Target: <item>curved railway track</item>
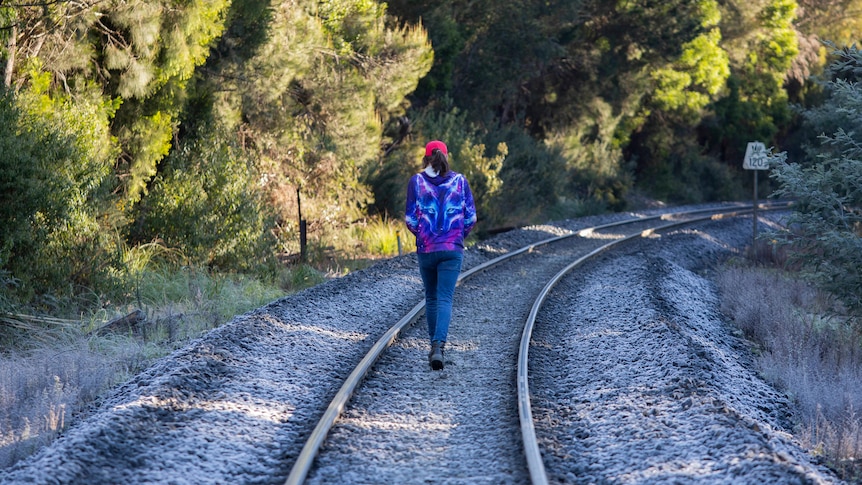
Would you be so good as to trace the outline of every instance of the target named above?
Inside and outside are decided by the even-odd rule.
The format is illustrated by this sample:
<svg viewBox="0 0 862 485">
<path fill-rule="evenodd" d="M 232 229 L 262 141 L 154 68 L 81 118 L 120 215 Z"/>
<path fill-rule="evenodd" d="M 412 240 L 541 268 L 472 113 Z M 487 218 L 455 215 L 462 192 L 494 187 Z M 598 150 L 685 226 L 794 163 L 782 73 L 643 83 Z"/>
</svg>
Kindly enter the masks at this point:
<svg viewBox="0 0 862 485">
<path fill-rule="evenodd" d="M 495 483 L 523 483 L 527 477 L 535 484 L 548 483 L 535 431 L 530 403 L 528 364 L 531 336 L 536 319 L 544 301 L 557 283 L 574 269 L 618 244 L 684 225 L 723 218 L 751 214 L 751 206 L 681 212 L 621 221 L 584 229 L 537 242 L 495 258 L 464 272 L 459 279 L 459 295 L 471 290 L 464 290 L 465 283 L 496 267 L 522 259 L 518 265 L 503 271 L 523 273 L 524 280 L 548 282 L 538 293 L 529 287 L 517 288 L 508 296 L 513 299 L 534 301 L 523 327 L 518 345 L 517 374 L 517 405 L 521 436 L 516 441 L 523 443 L 522 458 L 513 455 L 511 442 L 492 452 L 497 456 L 488 461 L 503 465 L 497 473 L 485 470 L 475 475 L 448 462 L 440 468 L 426 462 L 422 468 L 450 474 L 443 481 L 453 481 L 458 475 L 466 483 L 482 482 Z M 358 447 L 375 453 L 404 454 L 396 450 L 376 450 L 373 436 L 389 429 L 409 427 L 412 423 L 379 417 L 386 413 L 373 406 L 381 392 L 408 396 L 407 402 L 397 403 L 393 415 L 425 414 L 431 416 L 433 411 L 415 402 L 415 389 L 428 389 L 430 371 L 425 370 L 422 330 L 405 333 L 421 316 L 425 302 L 419 302 L 378 340 L 346 380 L 306 442 L 291 471 L 287 484 L 299 484 L 307 480 L 315 459 L 353 396 L 358 392 L 366 395 L 346 421 L 337 439 L 346 443 L 330 446 L 332 457 L 324 457 L 320 471 L 309 480 L 315 483 L 329 483 L 340 478 L 349 480 L 339 463 L 354 453 L 352 442 L 360 443 Z M 400 433 L 382 442 L 397 441 L 401 450 L 408 450 L 402 461 L 425 462 L 428 458 L 417 458 L 415 451 L 434 448 L 447 449 L 446 453 L 460 456 L 481 455 L 481 451 L 452 451 L 448 443 L 430 438 L 431 432 Z M 505 322 L 500 329 L 484 323 L 466 332 L 475 332 L 472 340 L 449 342 L 450 354 L 480 353 L 481 346 L 512 347 L 511 335 L 498 339 L 481 335 L 495 331 L 505 333 L 505 328 L 518 328 L 511 322 Z M 488 386 L 487 374 L 503 376 L 498 379 L 490 379 L 499 390 L 491 393 L 506 397 L 495 403 L 485 403 L 497 412 L 505 414 L 504 408 L 513 402 L 507 394 L 512 381 L 506 378 L 507 357 L 500 359 L 500 369 L 482 368 L 477 371 L 472 386 Z M 405 340 L 398 344 L 401 356 L 381 365 L 377 372 L 369 375 L 384 353 L 402 334 Z M 487 322 L 487 313 L 475 313 L 455 318 L 453 329 L 470 325 L 469 320 Z M 457 379 L 468 380 L 471 369 L 463 368 L 468 355 L 463 355 L 455 360 Z M 478 294 L 495 283 L 491 280 L 474 283 L 472 291 Z M 356 468 L 374 467 L 375 457 L 368 457 L 353 464 Z M 467 395 L 450 406 L 469 408 L 471 396 Z M 453 423 L 437 422 L 437 429 L 452 429 Z M 774 205 L 760 210 L 785 209 L 787 205 Z M 521 463 L 525 472 L 511 469 L 514 463 Z M 422 472 L 417 469 L 413 477 L 422 482 Z M 459 421 L 458 427 L 472 426 L 466 421 Z M 382 481 L 392 480 L 383 471 Z M 447 392 L 453 392 L 451 387 L 440 386 Z M 357 391 L 364 380 L 366 389 Z M 359 481 L 366 480 L 361 475 L 353 478 Z M 486 442 L 486 450 L 496 446 Z M 419 400 L 430 400 L 423 393 Z M 356 437 L 367 433 L 371 438 Z M 434 480 L 433 474 L 424 480 Z"/>
</svg>

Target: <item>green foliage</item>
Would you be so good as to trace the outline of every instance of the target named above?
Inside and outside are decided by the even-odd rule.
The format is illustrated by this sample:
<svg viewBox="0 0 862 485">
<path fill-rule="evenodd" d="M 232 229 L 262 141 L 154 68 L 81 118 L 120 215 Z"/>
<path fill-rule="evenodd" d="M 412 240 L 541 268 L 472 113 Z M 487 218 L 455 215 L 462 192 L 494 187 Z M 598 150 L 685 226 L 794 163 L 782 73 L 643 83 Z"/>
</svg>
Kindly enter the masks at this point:
<svg viewBox="0 0 862 485">
<path fill-rule="evenodd" d="M 99 256 L 88 273 L 123 282 L 133 273 L 125 256 L 158 238 L 196 262 L 244 271 L 275 253 L 297 253 L 299 211 L 308 223 L 310 243 L 318 248 L 343 247 L 353 225 L 371 215 L 396 219 L 403 209 L 405 181 L 418 170 L 422 144 L 430 138 L 445 139 L 451 148 L 453 167 L 467 175 L 477 199 L 481 230 L 625 207 L 628 192 L 637 185 L 666 200 L 691 201 L 741 197 L 741 151 L 752 138 L 777 146 L 794 125 L 784 84 L 799 50 L 794 27 L 796 0 L 693 0 L 605 2 L 574 0 L 508 0 L 493 2 L 343 0 L 276 2 L 269 0 L 95 1 L 0 6 L 0 27 L 10 27 L 13 19 L 21 29 L 0 28 L 0 57 L 11 69 L 11 91 L 38 92 L 67 104 L 50 103 L 26 110 L 48 120 L 64 109 L 91 111 L 91 118 L 76 118 L 76 127 L 98 129 L 86 146 L 109 148 L 110 155 L 98 153 L 100 181 L 86 197 L 87 217 L 75 219 L 65 237 L 67 247 L 78 234 L 99 234 Z M 859 0 L 801 1 L 808 19 L 824 19 Z M 15 201 L 8 211 L 19 213 L 16 204 L 73 210 L 32 184 L 27 201 Z M 47 209 L 32 211 L 59 235 Z M 87 178 L 62 164 L 67 178 Z M 841 21 L 834 30 L 844 32 L 852 22 Z"/>
<path fill-rule="evenodd" d="M 138 116 L 131 120 L 129 125 L 119 129 L 118 135 L 127 151 L 134 160 L 128 168 L 126 189 L 130 200 L 133 204 L 145 192 L 147 184 L 157 172 L 157 164 L 171 149 L 175 121 L 172 115 L 160 111 L 150 115 Z"/>
<path fill-rule="evenodd" d="M 622 204 L 622 195 L 627 188 L 613 176 L 591 172 L 589 163 L 578 165 L 576 157 L 564 157 L 560 146 L 544 144 L 516 126 L 506 126 L 487 132 L 477 123 L 470 121 L 468 114 L 453 106 L 452 99 L 409 113 L 413 118 L 410 141 L 392 147 L 381 163 L 369 167 L 364 180 L 375 189 L 376 211 L 385 214 L 403 214 L 406 183 L 410 176 L 420 170 L 424 143 L 431 139 L 443 139 L 449 148 L 452 168 L 466 175 L 473 191 L 479 219 L 477 233 L 508 226 L 525 224 L 538 219 L 571 217 L 599 211 L 615 204 Z M 614 165 L 614 159 L 605 165 Z"/>
<path fill-rule="evenodd" d="M 0 58 L 4 59 L 8 57 L 7 43 L 12 35 L 12 29 L 8 27 L 16 21 L 16 9 L 4 6 L 0 6 Z"/>
<path fill-rule="evenodd" d="M 742 159 L 747 142 L 758 141 L 773 145 L 780 127 L 786 126 L 792 121 L 787 94 L 783 87 L 785 75 L 799 50 L 793 25 L 796 9 L 795 0 L 769 0 L 762 9 L 754 14 L 754 19 L 760 27 L 751 34 L 739 39 L 730 39 L 726 48 L 733 51 L 732 58 L 737 60 L 732 64 L 728 95 L 716 103 L 714 108 L 715 118 L 707 121 L 710 135 L 709 144 L 720 149 L 719 155 L 726 163 L 737 164 Z"/>
<path fill-rule="evenodd" d="M 404 114 L 406 97 L 430 67 L 433 55 L 424 30 L 389 19 L 384 4 L 367 0 L 281 2 L 277 4 L 265 0 L 135 2 L 60 2 L 40 8 L 22 5 L 2 9 L 3 28 L 15 20 L 23 27 L 16 32 L 5 27 L 3 48 L 15 88 L 47 93 L 70 92 L 70 110 L 81 98 L 110 110 L 70 124 L 79 127 L 110 127 L 92 147 L 108 147 L 111 155 L 95 158 L 103 169 L 99 192 L 83 196 L 98 216 L 98 225 L 85 218 L 63 226 L 66 238 L 100 236 L 101 256 L 89 251 L 92 266 L 118 285 L 128 284 L 141 269 L 133 270 L 135 255 L 151 241 L 162 241 L 191 260 L 231 270 L 251 270 L 266 263 L 276 249 L 290 250 L 296 235 L 297 189 L 303 200 L 303 214 L 319 240 L 362 216 L 370 191 L 359 180 L 359 171 L 378 157 L 386 120 Z M 32 184 L 22 203 L 50 233 L 60 218 L 38 208 L 44 205 L 74 212 L 73 207 L 42 181 Z M 41 235 L 24 227 L 3 242 L 4 263 L 19 247 Z M 25 74 L 38 55 L 52 78 Z M 52 117 L 59 105 L 49 104 L 37 116 Z M 87 168 L 87 164 L 69 162 L 54 165 Z M 24 211 L 9 205 L 10 218 Z M 75 158 L 76 154 L 59 154 L 60 159 Z M 60 142 L 57 150 L 75 146 Z"/>
<path fill-rule="evenodd" d="M 533 135 L 543 156 L 566 158 L 564 173 L 544 173 L 557 179 L 554 191 L 538 189 L 549 196 L 537 214 L 559 203 L 570 206 L 572 201 L 592 201 L 587 205 L 618 209 L 625 206 L 625 195 L 635 180 L 631 176 L 632 166 L 668 163 L 657 154 L 664 151 L 697 152 L 683 142 L 681 147 L 672 146 L 680 139 L 691 138 L 705 108 L 720 95 L 731 70 L 729 56 L 722 46 L 719 3 L 713 0 L 678 0 L 671 2 L 585 2 L 561 0 L 549 2 L 523 1 L 471 4 L 469 8 L 450 2 L 390 2 L 390 8 L 412 20 L 423 19 L 436 50 L 461 49 L 456 55 L 436 56 L 434 66 L 418 94 L 430 97 L 429 106 L 447 95 L 489 139 L 510 128 Z M 555 182 L 536 181 L 543 175 L 534 172 L 529 179 L 546 189 Z M 656 152 L 652 149 L 659 141 L 672 144 Z M 639 132 L 645 126 L 659 126 L 655 140 L 650 129 Z M 696 165 L 706 160 L 698 155 L 688 160 Z M 514 159 L 510 140 L 503 140 L 510 146 L 507 159 Z M 511 210 L 496 208 L 497 212 L 511 214 Z M 649 186 L 653 180 L 638 178 Z M 450 88 L 446 94 L 434 89 Z"/>
<path fill-rule="evenodd" d="M 702 32 L 682 46 L 681 55 L 651 75 L 656 87 L 650 94 L 647 109 L 640 115 L 644 122 L 632 136 L 632 144 L 626 149 L 637 164 L 638 183 L 656 197 L 681 202 L 688 202 L 741 197 L 744 181 L 738 168 L 748 142 L 754 140 L 774 145 L 783 128 L 787 130 L 793 120 L 783 82 L 798 51 L 795 31 L 792 23 L 795 17 L 796 4 L 794 0 L 765 0 L 753 3 L 736 2 L 733 7 L 723 5 L 721 11 L 713 1 L 699 2 Z"/>
<path fill-rule="evenodd" d="M 30 88 L 13 95 L 8 93 L 0 99 L 0 143 L 3 156 L 0 161 L 0 224 L 4 230 L 0 248 L 0 267 L 22 282 L 20 289 L 25 293 L 55 291 L 68 294 L 71 285 L 97 286 L 115 260 L 117 239 L 114 228 L 123 222 L 111 202 L 110 193 L 113 160 L 117 153 L 116 146 L 109 134 L 109 123 L 114 107 L 101 101 L 98 96 L 72 98 L 47 93 L 47 74 L 33 73 Z"/>
<path fill-rule="evenodd" d="M 359 242 L 362 248 L 361 255 L 380 257 L 390 257 L 399 255 L 399 249 L 404 253 L 416 252 L 415 238 L 404 226 L 403 221 L 390 219 L 376 218 L 353 225 L 354 236 Z"/>
<path fill-rule="evenodd" d="M 708 105 L 718 98 L 730 74 L 730 60 L 728 54 L 721 46 L 721 14 L 715 1 L 706 0 L 692 3 L 697 27 L 690 31 L 691 39 L 683 43 L 680 52 L 651 72 L 650 77 L 652 85 L 642 111 L 627 123 L 636 129 L 627 150 L 637 166 L 636 175 L 639 185 L 647 189 L 652 196 L 665 200 L 680 202 L 697 202 L 710 199 L 728 180 L 728 176 L 708 177 L 704 173 L 721 173 L 709 158 L 701 154 L 702 150 L 695 142 L 695 128 L 701 120 Z"/>
<path fill-rule="evenodd" d="M 565 173 L 564 161 L 558 156 L 550 155 L 547 149 L 523 131 L 510 127 L 487 133 L 476 123 L 469 121 L 469 116 L 452 105 L 452 100 L 444 100 L 439 104 L 408 113 L 413 117 L 412 127 L 413 132 L 408 140 L 392 148 L 381 163 L 370 166 L 364 178 L 375 190 L 376 210 L 380 213 L 401 216 L 404 210 L 406 185 L 410 176 L 419 172 L 425 143 L 433 139 L 444 140 L 449 149 L 451 168 L 466 176 L 473 192 L 477 210 L 479 232 L 528 221 L 546 206 L 555 204 L 561 175 Z M 552 164 L 556 164 L 560 170 L 556 177 L 543 178 L 549 173 L 539 171 Z"/>
<path fill-rule="evenodd" d="M 368 207 L 372 215 L 386 217 L 394 217 L 403 215 L 406 203 L 406 194 L 407 182 L 411 176 L 419 171 L 421 167 L 421 158 L 424 154 L 422 140 L 406 141 L 390 147 L 380 161 L 367 165 L 362 174 L 362 182 L 371 188 L 374 203 Z"/>
<path fill-rule="evenodd" d="M 802 32 L 808 35 L 813 35 L 820 39 L 828 39 L 838 45 L 851 45 L 859 40 L 859 33 L 862 29 L 862 16 L 857 14 L 862 10 L 862 1 L 858 0 L 798 0 L 800 16 L 796 23 Z"/>
<path fill-rule="evenodd" d="M 110 27 L 95 39 L 94 50 L 104 53 L 103 62 L 96 67 L 104 70 L 112 80 L 106 87 L 106 94 L 118 96 L 125 100 L 118 113 L 115 129 L 125 153 L 119 169 L 124 182 L 128 202 L 136 203 L 146 191 L 146 186 L 156 173 L 159 162 L 168 154 L 178 119 L 185 102 L 185 88 L 195 69 L 206 60 L 211 45 L 221 33 L 228 0 L 198 0 L 192 1 L 164 0 L 153 2 L 138 1 L 124 2 L 109 10 L 103 23 Z"/>
<path fill-rule="evenodd" d="M 266 265 L 273 257 L 274 242 L 270 238 L 272 220 L 263 202 L 263 195 L 259 183 L 260 176 L 251 160 L 240 150 L 225 141 L 226 137 L 210 131 L 202 133 L 198 140 L 184 142 L 166 159 L 164 168 L 155 179 L 149 195 L 141 206 L 135 226 L 134 241 L 162 240 L 167 247 L 180 249 L 192 263 L 230 270 L 253 270 Z"/>
<path fill-rule="evenodd" d="M 51 90 L 71 92 L 90 92 L 94 84 L 101 88 L 101 95 L 108 99 L 122 101 L 111 125 L 123 153 L 115 169 L 126 196 L 125 208 L 137 202 L 145 192 L 147 184 L 156 172 L 160 160 L 168 153 L 179 115 L 183 107 L 185 86 L 196 68 L 206 60 L 211 43 L 222 33 L 224 12 L 229 0 L 172 0 L 148 1 L 54 2 L 32 5 L 20 4 L 13 7 L 18 26 L 16 37 L 16 52 L 7 53 L 7 60 L 13 60 L 12 81 L 18 87 L 28 82 L 28 62 L 39 58 L 47 71 L 53 74 Z"/>
<path fill-rule="evenodd" d="M 200 336 L 203 332 L 227 322 L 234 316 L 268 303 L 284 295 L 286 290 L 294 291 L 305 287 L 285 286 L 283 290 L 267 278 L 251 278 L 242 274 L 213 272 L 201 267 L 176 264 L 171 255 L 158 257 L 148 263 L 146 269 L 139 273 L 135 287 L 134 301 L 122 300 L 138 305 L 149 313 L 154 323 L 160 320 L 169 320 L 178 316 L 182 319 L 178 328 L 171 330 L 173 339 L 184 340 Z M 152 334 L 152 340 L 158 341 L 163 336 Z"/>
<path fill-rule="evenodd" d="M 500 173 L 502 188 L 495 207 L 496 223 L 487 229 L 493 229 L 503 226 L 513 226 L 526 224 L 532 221 L 545 219 L 550 214 L 557 215 L 556 208 L 558 204 L 566 204 L 567 200 L 579 198 L 583 194 L 569 195 L 567 184 L 569 173 L 565 159 L 558 148 L 545 145 L 520 129 L 513 127 L 508 127 L 488 134 L 487 143 L 492 146 L 505 141 L 508 152 Z"/>
<path fill-rule="evenodd" d="M 806 163 L 783 163 L 774 169 L 772 175 L 781 185 L 774 195 L 797 198 L 797 203 L 791 220 L 794 230 L 786 238 L 816 280 L 832 293 L 838 295 L 852 308 L 862 308 L 862 209 L 862 124 L 859 113 L 862 108 L 862 91 L 857 83 L 862 71 L 862 53 L 854 47 L 836 51 L 837 59 L 829 71 L 837 78 L 829 82 L 831 95 L 824 106 L 806 113 L 806 121 L 813 130 L 839 125 L 831 135 L 821 135 L 822 146 L 811 149 L 817 156 Z"/>
<path fill-rule="evenodd" d="M 281 272 L 280 275 L 280 285 L 282 288 L 300 290 L 320 284 L 327 280 L 321 272 L 306 264 L 301 264 Z"/>
<path fill-rule="evenodd" d="M 433 46 L 434 60 L 432 67 L 426 76 L 422 77 L 418 86 L 416 96 L 421 99 L 427 99 L 439 94 L 447 94 L 451 92 L 454 86 L 454 76 L 457 70 L 458 56 L 465 46 L 465 33 L 460 31 L 458 22 L 450 16 L 448 12 L 439 7 L 424 13 L 422 21 L 429 26 L 428 34 L 429 40 Z"/>
<path fill-rule="evenodd" d="M 425 32 L 420 28 L 389 24 L 383 5 L 376 2 L 348 0 L 296 5 L 287 2 L 274 9 L 268 21 L 269 37 L 253 50 L 235 51 L 232 27 L 217 48 L 224 57 L 212 67 L 219 75 L 206 79 L 215 95 L 215 114 L 242 133 L 245 147 L 257 155 L 266 178 L 269 200 L 279 217 L 278 236 L 283 249 L 295 250 L 298 238 L 297 215 L 301 204 L 303 218 L 313 222 L 308 229 L 318 238 L 329 237 L 363 215 L 364 208 L 371 202 L 371 192 L 360 180 L 360 173 L 378 158 L 387 120 L 404 114 L 404 97 L 415 89 L 418 81 L 430 68 L 432 55 Z"/>
<path fill-rule="evenodd" d="M 649 154 L 649 159 L 660 163 L 641 164 L 638 175 L 642 180 L 649 181 L 649 190 L 651 195 L 660 199 L 677 203 L 696 203 L 715 200 L 738 200 L 746 196 L 738 179 L 738 172 L 733 171 L 731 167 L 703 154 L 701 147 L 692 141 L 684 142 L 678 133 L 673 132 L 668 126 L 655 125 L 643 130 L 649 134 L 648 139 L 642 142 L 640 154 Z"/>
<path fill-rule="evenodd" d="M 652 96 L 657 109 L 673 112 L 686 112 L 697 116 L 724 86 L 729 74 L 729 61 L 727 53 L 719 47 L 721 36 L 719 28 L 714 28 L 683 45 L 683 52 L 675 66 L 657 70 L 652 73 L 656 86 Z"/>
</svg>

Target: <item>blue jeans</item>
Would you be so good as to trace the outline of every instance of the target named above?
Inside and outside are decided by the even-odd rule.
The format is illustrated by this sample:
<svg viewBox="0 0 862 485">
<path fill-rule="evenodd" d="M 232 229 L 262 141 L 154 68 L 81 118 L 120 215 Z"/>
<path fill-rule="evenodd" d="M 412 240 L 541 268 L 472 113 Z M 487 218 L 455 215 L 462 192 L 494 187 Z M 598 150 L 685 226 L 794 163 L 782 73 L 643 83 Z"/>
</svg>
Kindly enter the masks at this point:
<svg viewBox="0 0 862 485">
<path fill-rule="evenodd" d="M 417 253 L 419 267 L 425 290 L 426 308 L 426 316 L 430 341 L 445 342 L 451 320 L 453 300 L 456 283 L 460 272 L 463 256 L 461 251 L 438 251 L 429 253 Z"/>
</svg>

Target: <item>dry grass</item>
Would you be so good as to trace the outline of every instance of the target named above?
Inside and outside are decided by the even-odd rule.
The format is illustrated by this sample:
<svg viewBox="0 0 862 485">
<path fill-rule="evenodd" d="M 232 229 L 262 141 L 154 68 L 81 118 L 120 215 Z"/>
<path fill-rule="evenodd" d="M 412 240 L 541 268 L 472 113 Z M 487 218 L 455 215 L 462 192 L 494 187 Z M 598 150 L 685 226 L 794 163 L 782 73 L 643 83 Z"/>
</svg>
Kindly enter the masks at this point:
<svg viewBox="0 0 862 485">
<path fill-rule="evenodd" d="M 238 275 L 216 275 L 184 268 L 177 270 L 142 270 L 128 301 L 111 305 L 78 320 L 0 312 L 0 437 L 0 468 L 8 467 L 53 441 L 63 429 L 86 414 L 87 409 L 102 393 L 146 368 L 154 361 L 201 334 L 230 320 L 233 316 L 261 306 L 291 291 L 314 285 L 323 279 L 315 271 L 304 267 L 296 267 L 281 274 L 278 282 L 268 284 Z M 113 318 L 128 313 L 133 308 L 139 308 L 147 317 L 140 328 L 119 333 L 93 332 Z"/>
<path fill-rule="evenodd" d="M 0 356 L 0 467 L 7 467 L 49 443 L 62 431 L 83 408 L 105 390 L 127 376 L 146 360 L 142 344 L 127 340 L 112 343 L 109 354 L 102 349 L 89 348 L 88 341 L 80 341 L 76 344 L 69 343 L 52 348 L 47 347 L 21 354 L 9 354 Z"/>
<path fill-rule="evenodd" d="M 862 344 L 858 320 L 845 314 L 845 310 L 826 294 L 803 282 L 793 279 L 793 274 L 762 268 L 728 268 L 719 275 L 718 282 L 722 296 L 722 310 L 759 348 L 758 362 L 763 376 L 793 397 L 799 409 L 796 436 L 806 448 L 819 455 L 846 480 L 858 482 L 862 474 L 862 468 L 856 461 L 862 454 L 862 417 L 857 409 L 862 401 Z"/>
<path fill-rule="evenodd" d="M 372 260 L 415 250 L 413 239 L 399 220 L 370 220 L 355 224 L 323 244 L 319 242 L 311 247 L 310 263 L 280 267 L 278 274 L 259 277 L 236 274 L 216 274 L 189 266 L 182 255 L 157 243 L 128 248 L 123 253 L 126 272 L 116 274 L 117 288 L 109 295 L 93 295 L 86 303 L 44 295 L 53 310 L 30 310 L 0 291 L 0 468 L 6 468 L 53 441 L 60 432 L 75 420 L 85 416 L 88 408 L 100 395 L 189 341 L 243 313 L 290 293 L 322 283 L 328 278 L 365 266 Z M 105 323 L 133 312 L 146 317 L 121 328 L 104 329 Z M 17 284 L 8 274 L 0 272 L 0 288 Z"/>
</svg>

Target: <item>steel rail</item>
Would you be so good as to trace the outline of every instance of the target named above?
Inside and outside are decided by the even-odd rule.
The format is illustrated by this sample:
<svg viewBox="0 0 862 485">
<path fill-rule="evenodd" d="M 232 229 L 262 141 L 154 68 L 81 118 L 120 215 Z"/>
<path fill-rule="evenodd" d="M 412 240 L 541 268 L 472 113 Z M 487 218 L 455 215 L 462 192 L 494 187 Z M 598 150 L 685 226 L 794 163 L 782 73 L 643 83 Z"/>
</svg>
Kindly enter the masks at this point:
<svg viewBox="0 0 862 485">
<path fill-rule="evenodd" d="M 380 337 L 346 379 L 310 435 L 297 458 L 284 485 L 300 485 L 304 482 L 325 439 L 346 406 L 356 389 L 364 379 L 371 367 L 398 336 L 402 330 L 415 321 L 424 309 L 425 304 L 424 299 L 418 303 L 403 317 Z M 655 220 L 665 220 L 674 217 L 710 212 L 719 214 L 753 207 L 750 203 L 735 206 L 693 210 L 623 220 L 588 228 L 536 242 L 497 257 L 461 273 L 456 284 L 460 284 L 465 280 L 519 255 L 531 251 L 537 247 L 549 244 L 576 236 L 585 236 L 595 231 L 623 225 Z M 771 206 L 763 206 L 768 211 Z"/>
<path fill-rule="evenodd" d="M 519 347 L 517 371 L 518 409 L 523 441 L 524 451 L 531 479 L 532 485 L 545 485 L 549 483 L 539 448 L 532 415 L 529 387 L 528 371 L 529 349 L 532 333 L 538 313 L 551 291 L 562 278 L 574 269 L 599 254 L 619 244 L 636 238 L 645 237 L 670 228 L 700 222 L 753 213 L 753 205 L 747 209 L 673 222 L 656 227 L 612 241 L 595 249 L 574 261 L 557 273 L 545 286 L 537 297 L 525 322 Z M 790 202 L 778 205 L 758 206 L 762 210 L 779 210 L 789 207 Z"/>
</svg>

